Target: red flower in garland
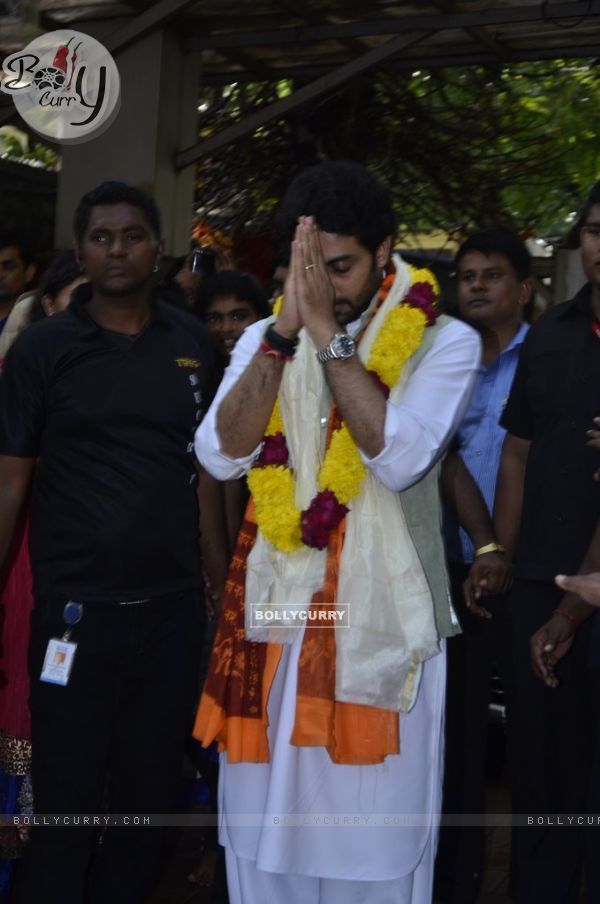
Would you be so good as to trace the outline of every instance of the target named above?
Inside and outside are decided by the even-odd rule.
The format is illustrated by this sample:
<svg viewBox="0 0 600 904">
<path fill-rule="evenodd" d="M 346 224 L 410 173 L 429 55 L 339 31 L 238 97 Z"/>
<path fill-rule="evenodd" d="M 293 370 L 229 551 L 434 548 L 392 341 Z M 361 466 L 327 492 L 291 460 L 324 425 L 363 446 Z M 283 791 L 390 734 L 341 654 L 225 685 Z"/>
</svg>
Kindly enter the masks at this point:
<svg viewBox="0 0 600 904">
<path fill-rule="evenodd" d="M 263 443 L 263 447 L 255 465 L 260 467 L 271 465 L 287 465 L 289 454 L 285 436 L 281 433 L 265 436 Z"/>
<path fill-rule="evenodd" d="M 439 315 L 439 313 L 435 306 L 436 300 L 436 294 L 431 284 L 427 282 L 419 282 L 412 285 L 403 302 L 410 306 L 421 309 L 427 318 L 427 326 L 432 326 Z"/>
<path fill-rule="evenodd" d="M 319 549 L 325 548 L 328 544 L 330 532 L 335 529 L 349 510 L 347 506 L 340 504 L 331 490 L 325 490 L 318 493 L 313 499 L 308 509 L 304 510 L 302 514 L 302 534 L 303 542 L 308 546 Z"/>
</svg>

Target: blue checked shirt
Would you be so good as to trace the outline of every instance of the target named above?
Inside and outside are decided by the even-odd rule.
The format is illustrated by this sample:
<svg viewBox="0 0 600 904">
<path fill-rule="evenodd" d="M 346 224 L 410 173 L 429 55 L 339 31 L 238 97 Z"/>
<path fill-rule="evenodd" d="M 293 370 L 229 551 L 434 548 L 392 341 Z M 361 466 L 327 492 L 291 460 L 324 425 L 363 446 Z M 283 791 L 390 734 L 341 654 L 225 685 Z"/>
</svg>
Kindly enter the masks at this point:
<svg viewBox="0 0 600 904">
<path fill-rule="evenodd" d="M 523 323 L 508 346 L 489 367 L 481 366 L 468 409 L 455 438 L 458 451 L 481 491 L 490 512 L 492 511 L 502 447 L 506 431 L 498 424 L 508 398 L 516 369 L 522 344 L 529 328 L 529 324 Z M 468 563 L 473 561 L 473 546 L 466 532 L 458 526 L 451 514 L 447 512 L 445 520 L 445 534 L 447 555 L 450 560 Z"/>
</svg>

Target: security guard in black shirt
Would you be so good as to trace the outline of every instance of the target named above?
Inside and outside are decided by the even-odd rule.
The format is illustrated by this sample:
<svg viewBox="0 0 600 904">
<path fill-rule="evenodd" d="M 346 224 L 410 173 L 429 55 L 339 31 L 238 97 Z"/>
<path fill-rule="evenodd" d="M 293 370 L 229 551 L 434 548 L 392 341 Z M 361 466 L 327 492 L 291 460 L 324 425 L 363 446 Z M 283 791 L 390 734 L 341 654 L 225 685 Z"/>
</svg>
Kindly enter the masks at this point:
<svg viewBox="0 0 600 904">
<path fill-rule="evenodd" d="M 512 897 L 516 904 L 573 904 L 580 899 L 580 873 L 586 846 L 585 876 L 589 901 L 600 901 L 600 862 L 597 855 L 597 828 L 588 828 L 583 814 L 597 814 L 600 790 L 594 758 L 600 751 L 600 672 L 592 654 L 598 647 L 600 621 L 583 627 L 557 666 L 558 686 L 542 683 L 530 667 L 530 641 L 554 619 L 570 622 L 562 603 L 562 591 L 554 583 L 554 574 L 579 570 L 600 516 L 600 485 L 592 479 L 598 464 L 596 452 L 586 446 L 586 433 L 600 407 L 600 182 L 595 185 L 584 204 L 578 230 L 582 262 L 588 281 L 572 300 L 551 307 L 532 327 L 524 343 L 513 386 L 501 422 L 507 431 L 501 462 L 495 507 L 497 537 L 509 555 L 514 553 L 514 582 L 508 605 L 511 630 L 515 699 L 511 711 L 513 746 L 511 777 L 514 812 L 528 821 L 514 827 L 512 856 L 514 887 Z M 570 824 L 563 814 L 573 814 L 576 821 Z M 561 823 L 550 819 L 562 813 Z"/>
<path fill-rule="evenodd" d="M 37 815 L 66 815 L 78 828 L 33 828 L 25 864 L 22 902 L 68 904 L 134 904 L 145 899 L 158 866 L 162 829 L 145 827 L 144 814 L 166 814 L 172 806 L 185 737 L 194 704 L 204 621 L 193 434 L 212 396 L 214 373 L 212 346 L 199 321 L 163 302 L 152 290 L 152 277 L 162 253 L 159 212 L 151 199 L 138 189 L 115 182 L 103 184 L 82 198 L 75 215 L 76 250 L 89 284 L 81 287 L 69 309 L 28 329 L 10 349 L 0 387 L 0 561 L 4 558 L 35 469 L 31 508 L 31 555 L 35 600 L 30 647 L 30 664 L 34 802 Z M 142 827 L 111 827 L 117 813 L 136 817 Z M 107 803 L 108 820 L 75 820 L 76 814 L 98 815 Z M 96 824 L 109 825 L 98 847 Z"/>
</svg>

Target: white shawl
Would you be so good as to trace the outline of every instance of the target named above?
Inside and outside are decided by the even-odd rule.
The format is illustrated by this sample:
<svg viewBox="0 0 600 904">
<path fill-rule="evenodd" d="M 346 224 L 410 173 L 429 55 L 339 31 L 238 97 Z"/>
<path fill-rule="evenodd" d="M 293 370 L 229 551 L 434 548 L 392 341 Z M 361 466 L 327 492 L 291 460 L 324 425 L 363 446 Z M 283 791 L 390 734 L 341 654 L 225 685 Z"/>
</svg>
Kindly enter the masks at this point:
<svg viewBox="0 0 600 904">
<path fill-rule="evenodd" d="M 432 597 L 405 521 L 399 494 L 385 489 L 368 470 L 359 496 L 350 503 L 338 582 L 338 606 L 349 606 L 349 626 L 336 626 L 336 700 L 407 712 L 416 700 L 422 661 L 439 652 Z M 327 551 L 305 547 L 291 554 L 282 553 L 265 540 L 260 531 L 247 563 L 246 594 L 246 635 L 249 640 L 267 642 L 292 642 L 299 627 L 279 627 L 270 622 L 257 628 L 256 611 L 308 608 L 313 594 L 323 587 Z M 279 394 L 291 464 L 295 472 L 297 508 L 305 509 L 318 490 L 317 475 L 322 459 L 323 433 L 323 397 L 330 395 L 310 337 L 303 330 L 295 358 L 285 369 Z M 410 285 L 409 270 L 399 257 L 395 257 L 396 276 L 392 289 L 367 328 L 359 346 L 360 359 L 366 363 L 373 342 L 389 310 L 403 299 Z M 410 360 L 390 393 L 390 402 L 398 404 L 412 368 Z"/>
</svg>

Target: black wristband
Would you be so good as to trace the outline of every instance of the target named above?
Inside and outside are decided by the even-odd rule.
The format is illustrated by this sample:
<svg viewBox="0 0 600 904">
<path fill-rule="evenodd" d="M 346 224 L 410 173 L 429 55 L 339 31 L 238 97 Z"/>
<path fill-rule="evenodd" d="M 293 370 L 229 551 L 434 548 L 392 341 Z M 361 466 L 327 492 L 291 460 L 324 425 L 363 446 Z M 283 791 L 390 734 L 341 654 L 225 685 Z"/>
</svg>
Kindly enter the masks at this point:
<svg viewBox="0 0 600 904">
<path fill-rule="evenodd" d="M 264 341 L 275 350 L 288 357 L 293 357 L 298 343 L 298 339 L 289 339 L 283 336 L 276 331 L 271 323 L 267 328 L 264 335 Z"/>
</svg>

